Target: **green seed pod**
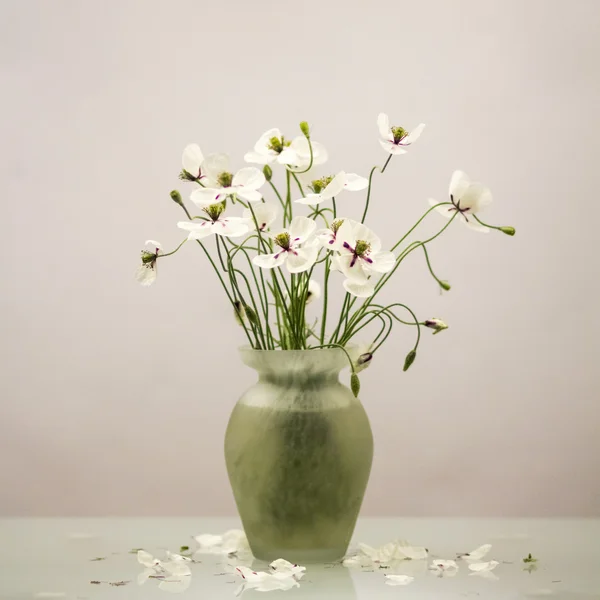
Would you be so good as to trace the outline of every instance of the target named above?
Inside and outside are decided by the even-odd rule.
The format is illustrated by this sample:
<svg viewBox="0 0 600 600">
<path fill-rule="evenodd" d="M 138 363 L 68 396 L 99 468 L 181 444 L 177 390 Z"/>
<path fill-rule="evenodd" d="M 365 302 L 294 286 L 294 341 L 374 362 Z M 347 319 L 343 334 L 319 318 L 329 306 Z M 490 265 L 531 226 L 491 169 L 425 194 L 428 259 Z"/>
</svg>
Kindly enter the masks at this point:
<svg viewBox="0 0 600 600">
<path fill-rule="evenodd" d="M 514 227 L 508 226 L 503 226 L 498 229 L 507 235 L 512 236 L 514 236 L 516 232 L 516 231 Z"/>
<path fill-rule="evenodd" d="M 171 199 L 176 203 L 180 205 L 183 205 L 182 198 L 180 192 L 177 190 L 171 190 L 170 195 Z"/>
<path fill-rule="evenodd" d="M 360 381 L 358 376 L 354 371 L 351 375 L 351 389 L 354 396 L 357 397 L 360 391 L 360 386 L 361 388 Z"/>
<path fill-rule="evenodd" d="M 244 309 L 247 317 L 250 322 L 255 325 L 257 325 L 259 321 L 256 313 L 253 308 L 247 305 L 245 305 Z"/>
</svg>

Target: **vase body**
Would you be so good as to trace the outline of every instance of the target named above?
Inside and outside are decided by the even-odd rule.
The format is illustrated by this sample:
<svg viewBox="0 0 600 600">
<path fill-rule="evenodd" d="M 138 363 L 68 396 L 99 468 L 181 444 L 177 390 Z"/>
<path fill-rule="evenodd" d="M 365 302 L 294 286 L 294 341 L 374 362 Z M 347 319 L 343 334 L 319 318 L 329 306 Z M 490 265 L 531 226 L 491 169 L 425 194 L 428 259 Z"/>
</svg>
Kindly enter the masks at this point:
<svg viewBox="0 0 600 600">
<path fill-rule="evenodd" d="M 240 399 L 232 412 L 225 437 L 225 456 L 229 477 L 240 516 L 254 556 L 262 561 L 282 558 L 298 563 L 333 561 L 344 557 L 351 538 L 369 477 L 373 453 L 373 440 L 370 425 L 362 404 L 339 379 L 339 372 L 348 364 L 344 352 L 338 349 L 271 351 L 241 349 L 242 362 L 257 371 L 259 379 Z"/>
</svg>

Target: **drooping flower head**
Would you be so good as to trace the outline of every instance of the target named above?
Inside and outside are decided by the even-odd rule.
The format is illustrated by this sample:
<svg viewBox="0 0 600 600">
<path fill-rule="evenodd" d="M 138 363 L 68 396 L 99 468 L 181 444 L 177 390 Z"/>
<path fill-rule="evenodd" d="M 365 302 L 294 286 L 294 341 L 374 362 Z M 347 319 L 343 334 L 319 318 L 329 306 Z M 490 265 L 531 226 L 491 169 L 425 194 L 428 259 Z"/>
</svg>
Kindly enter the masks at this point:
<svg viewBox="0 0 600 600">
<path fill-rule="evenodd" d="M 269 254 L 259 254 L 253 258 L 253 263 L 262 268 L 275 268 L 285 264 L 290 273 L 299 273 L 308 270 L 316 261 L 319 249 L 312 236 L 316 227 L 315 221 L 306 217 L 297 216 L 292 221 L 288 230 L 284 230 L 273 238 L 274 243 L 277 248 L 276 252 Z"/>
<path fill-rule="evenodd" d="M 183 169 L 180 175 L 180 179 L 191 181 L 202 181 L 208 178 L 203 172 L 202 167 L 204 161 L 204 157 L 200 147 L 198 144 L 193 143 L 188 145 L 187 145 L 183 152 L 182 159 L 182 163 Z"/>
<path fill-rule="evenodd" d="M 152 240 L 147 240 L 145 244 L 149 249 L 142 250 L 141 255 L 141 263 L 136 272 L 136 280 L 143 286 L 149 286 L 156 280 L 157 272 L 157 258 L 162 252 L 162 246 L 159 242 Z"/>
<path fill-rule="evenodd" d="M 405 147 L 416 141 L 420 136 L 425 126 L 421 122 L 413 131 L 409 132 L 402 127 L 396 126 L 390 126 L 388 114 L 380 113 L 377 120 L 380 137 L 380 143 L 384 150 L 392 154 L 402 154 L 406 152 Z"/>
<path fill-rule="evenodd" d="M 457 213 L 459 219 L 465 223 L 471 229 L 482 232 L 489 232 L 489 228 L 479 223 L 473 216 L 483 211 L 493 200 L 491 191 L 481 183 L 471 181 L 469 177 L 462 171 L 458 170 L 453 173 L 449 187 L 449 197 L 451 205 L 440 205 L 435 210 L 450 220 Z M 439 204 L 436 200 L 430 199 L 429 201 L 430 205 L 435 206 Z"/>
</svg>

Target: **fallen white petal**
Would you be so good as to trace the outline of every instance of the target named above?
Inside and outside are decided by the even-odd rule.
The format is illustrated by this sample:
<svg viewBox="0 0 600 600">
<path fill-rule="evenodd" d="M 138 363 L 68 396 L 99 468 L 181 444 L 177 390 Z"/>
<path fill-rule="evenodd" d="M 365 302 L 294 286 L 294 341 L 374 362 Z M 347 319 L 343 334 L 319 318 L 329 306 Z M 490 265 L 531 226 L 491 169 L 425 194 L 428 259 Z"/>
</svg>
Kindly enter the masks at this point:
<svg viewBox="0 0 600 600">
<path fill-rule="evenodd" d="M 469 569 L 476 572 L 485 571 L 491 571 L 497 567 L 499 563 L 498 561 L 488 561 L 490 562 L 473 563 L 468 565 Z"/>
<path fill-rule="evenodd" d="M 386 578 L 386 584 L 393 586 L 406 585 L 414 581 L 414 577 L 409 576 L 405 575 L 394 575 L 390 574 L 385 576 Z"/>
<path fill-rule="evenodd" d="M 482 558 L 488 554 L 492 547 L 492 544 L 485 544 L 466 554 L 462 556 L 465 560 L 470 561 L 481 561 Z"/>
</svg>

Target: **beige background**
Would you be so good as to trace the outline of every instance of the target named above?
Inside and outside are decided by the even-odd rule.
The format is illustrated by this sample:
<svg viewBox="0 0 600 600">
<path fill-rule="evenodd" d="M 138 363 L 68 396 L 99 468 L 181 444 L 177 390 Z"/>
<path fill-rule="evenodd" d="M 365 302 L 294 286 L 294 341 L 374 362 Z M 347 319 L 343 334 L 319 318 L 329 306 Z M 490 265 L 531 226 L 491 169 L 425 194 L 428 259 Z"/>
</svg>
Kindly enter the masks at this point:
<svg viewBox="0 0 600 600">
<path fill-rule="evenodd" d="M 2 296 L 0 443 L 0 513 L 6 515 L 153 515 L 234 514 L 222 456 L 223 431 L 236 398 L 254 379 L 235 354 L 243 339 L 202 256 L 191 247 L 163 263 L 157 286 L 144 290 L 132 280 L 144 239 L 154 238 L 173 248 L 181 236 L 174 224 L 181 216 L 167 194 L 176 185 L 183 145 L 198 140 L 206 151 L 230 151 L 237 167 L 262 131 L 275 125 L 294 135 L 299 120 L 311 121 L 315 138 L 330 148 L 332 172 L 342 168 L 363 174 L 386 158 L 377 141 L 375 117 L 382 109 L 407 128 L 423 120 L 428 126 L 420 142 L 376 181 L 371 224 L 389 245 L 423 212 L 428 196 L 444 199 L 451 172 L 458 167 L 491 186 L 495 199 L 488 220 L 517 227 L 517 237 L 476 234 L 457 224 L 430 250 L 437 272 L 453 284 L 452 292 L 440 296 L 419 255 L 406 262 L 385 295 L 412 305 L 421 317 L 442 316 L 452 327 L 440 336 L 425 335 L 418 359 L 408 374 L 399 372 L 414 332 L 398 329 L 363 378 L 363 396 L 378 444 L 364 513 L 408 515 L 600 515 L 599 357 L 597 224 L 598 210 L 600 3 L 593 1 L 464 0 L 351 2 L 327 0 L 292 3 L 269 1 L 4 1 L 0 3 L 1 126 L 0 149 Z M 358 214 L 359 195 L 342 198 L 348 214 Z M 442 223 L 435 214 L 426 232 Z"/>
</svg>

